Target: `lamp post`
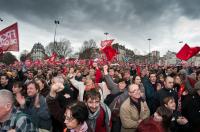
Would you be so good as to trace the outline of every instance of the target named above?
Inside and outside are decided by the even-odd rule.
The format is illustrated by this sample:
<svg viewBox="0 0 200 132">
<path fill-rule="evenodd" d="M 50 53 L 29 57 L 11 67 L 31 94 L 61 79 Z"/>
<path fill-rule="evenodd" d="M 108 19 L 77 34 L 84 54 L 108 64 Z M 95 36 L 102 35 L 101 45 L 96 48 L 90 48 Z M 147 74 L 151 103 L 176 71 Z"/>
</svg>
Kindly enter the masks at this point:
<svg viewBox="0 0 200 132">
<path fill-rule="evenodd" d="M 147 39 L 149 42 L 149 65 L 150 63 L 150 41 L 153 39 L 149 38 Z"/>
<path fill-rule="evenodd" d="M 183 41 L 179 41 L 179 43 L 183 43 Z"/>
<path fill-rule="evenodd" d="M 55 39 L 56 37 L 56 33 L 57 25 L 61 23 L 60 22 L 59 20 L 55 20 L 54 22 L 56 26 L 55 27 L 54 40 L 54 45 L 56 41 Z"/>
<path fill-rule="evenodd" d="M 106 36 L 106 41 L 107 39 L 107 35 L 110 33 L 106 32 L 104 33 Z"/>
</svg>

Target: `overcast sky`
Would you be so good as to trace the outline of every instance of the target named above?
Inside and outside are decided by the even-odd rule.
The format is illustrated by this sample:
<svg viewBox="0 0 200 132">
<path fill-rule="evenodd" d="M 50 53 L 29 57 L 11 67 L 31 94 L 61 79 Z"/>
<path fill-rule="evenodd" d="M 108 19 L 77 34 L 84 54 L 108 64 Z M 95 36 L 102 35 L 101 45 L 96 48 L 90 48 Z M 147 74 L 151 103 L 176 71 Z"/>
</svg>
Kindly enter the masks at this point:
<svg viewBox="0 0 200 132">
<path fill-rule="evenodd" d="M 178 42 L 182 41 L 192 46 L 200 46 L 200 0 L 0 0 L 0 16 L 3 20 L 0 24 L 0 30 L 18 21 L 20 42 L 20 51 L 26 49 L 30 51 L 34 43 L 41 42 L 45 47 L 49 42 L 54 40 L 54 33 L 55 27 L 54 20 L 58 20 L 61 22 L 58 26 L 56 40 L 64 38 L 69 40 L 77 52 L 84 40 L 94 39 L 99 46 L 101 40 L 106 38 L 103 32 L 109 32 L 108 38 L 116 39 L 114 40 L 128 48 L 133 50 L 137 49 L 142 54 L 149 52 L 148 39 L 149 38 L 153 39 L 150 42 L 151 46 L 151 50 L 157 50 L 161 51 L 161 55 L 165 54 L 168 49 L 176 52 L 184 45 Z"/>
</svg>

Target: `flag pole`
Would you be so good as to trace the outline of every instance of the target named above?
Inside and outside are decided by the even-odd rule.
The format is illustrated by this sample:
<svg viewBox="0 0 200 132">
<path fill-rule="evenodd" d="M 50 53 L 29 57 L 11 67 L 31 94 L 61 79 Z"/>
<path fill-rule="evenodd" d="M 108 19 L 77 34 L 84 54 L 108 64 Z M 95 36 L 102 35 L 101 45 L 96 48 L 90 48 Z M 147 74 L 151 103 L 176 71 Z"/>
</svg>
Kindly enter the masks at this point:
<svg viewBox="0 0 200 132">
<path fill-rule="evenodd" d="M 60 24 L 59 20 L 55 20 L 54 22 L 56 26 L 55 28 L 54 37 L 54 45 L 56 43 L 56 39 L 55 41 L 56 35 L 57 25 Z"/>
<path fill-rule="evenodd" d="M 107 39 L 107 35 L 110 33 L 106 32 L 104 33 L 106 36 L 106 41 Z"/>
<path fill-rule="evenodd" d="M 149 65 L 151 63 L 150 58 L 150 41 L 153 39 L 149 38 L 147 39 L 149 42 Z"/>
</svg>

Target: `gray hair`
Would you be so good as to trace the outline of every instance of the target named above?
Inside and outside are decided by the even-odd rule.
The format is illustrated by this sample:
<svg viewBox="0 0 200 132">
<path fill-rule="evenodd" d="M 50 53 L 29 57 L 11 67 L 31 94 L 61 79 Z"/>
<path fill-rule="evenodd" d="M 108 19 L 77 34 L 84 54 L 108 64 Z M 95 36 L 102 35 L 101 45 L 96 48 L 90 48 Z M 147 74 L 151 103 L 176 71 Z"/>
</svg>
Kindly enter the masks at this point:
<svg viewBox="0 0 200 132">
<path fill-rule="evenodd" d="M 4 89 L 3 89 L 1 90 L 0 91 L 0 105 L 4 105 L 8 103 L 11 103 L 12 106 L 14 102 L 14 98 L 12 92 L 8 90 Z"/>
</svg>

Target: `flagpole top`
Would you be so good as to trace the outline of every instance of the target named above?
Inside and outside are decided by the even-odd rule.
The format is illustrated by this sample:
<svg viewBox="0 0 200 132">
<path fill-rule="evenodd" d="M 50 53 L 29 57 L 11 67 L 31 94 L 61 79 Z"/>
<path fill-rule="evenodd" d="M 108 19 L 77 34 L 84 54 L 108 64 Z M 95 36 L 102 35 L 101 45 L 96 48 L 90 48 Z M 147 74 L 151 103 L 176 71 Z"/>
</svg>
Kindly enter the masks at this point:
<svg viewBox="0 0 200 132">
<path fill-rule="evenodd" d="M 106 35 L 106 41 L 107 39 L 107 35 L 110 33 L 106 32 L 103 34 Z"/>
<path fill-rule="evenodd" d="M 107 35 L 110 33 L 106 32 L 103 34 Z"/>
</svg>

